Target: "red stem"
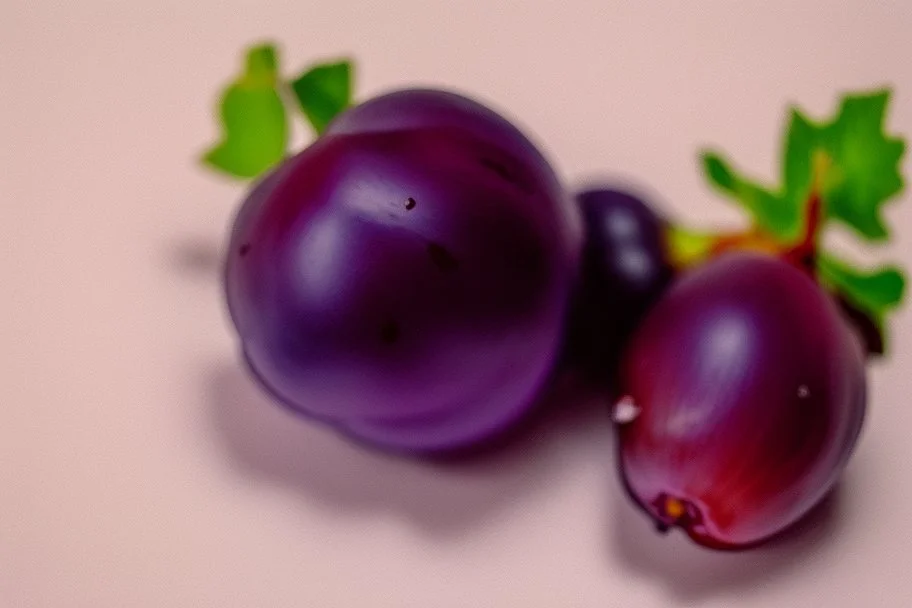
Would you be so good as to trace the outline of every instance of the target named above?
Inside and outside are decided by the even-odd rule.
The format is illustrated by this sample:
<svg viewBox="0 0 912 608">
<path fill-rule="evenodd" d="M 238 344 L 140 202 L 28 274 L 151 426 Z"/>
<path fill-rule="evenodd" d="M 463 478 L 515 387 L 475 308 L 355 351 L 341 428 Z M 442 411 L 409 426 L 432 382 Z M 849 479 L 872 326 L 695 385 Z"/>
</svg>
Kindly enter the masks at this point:
<svg viewBox="0 0 912 608">
<path fill-rule="evenodd" d="M 811 190 L 806 203 L 804 233 L 801 240 L 795 245 L 784 252 L 783 256 L 785 260 L 803 269 L 816 279 L 816 272 L 819 234 L 821 226 L 823 201 L 821 195 L 823 176 L 825 172 L 827 163 L 825 157 L 815 159 Z"/>
<path fill-rule="evenodd" d="M 806 272 L 816 281 L 819 234 L 822 227 L 824 202 L 821 195 L 823 177 L 830 161 L 823 155 L 815 157 L 811 188 L 805 203 L 804 216 L 805 221 L 801 237 L 796 243 L 786 246 L 769 233 L 756 229 L 717 235 L 706 256 L 712 258 L 731 250 L 749 250 L 762 251 L 780 258 L 786 262 Z"/>
<path fill-rule="evenodd" d="M 822 212 L 822 200 L 816 187 L 814 187 L 807 202 L 805 230 L 801 240 L 795 245 L 784 252 L 784 258 L 789 262 L 809 272 L 813 277 L 816 273 L 816 261 L 818 238 Z"/>
</svg>

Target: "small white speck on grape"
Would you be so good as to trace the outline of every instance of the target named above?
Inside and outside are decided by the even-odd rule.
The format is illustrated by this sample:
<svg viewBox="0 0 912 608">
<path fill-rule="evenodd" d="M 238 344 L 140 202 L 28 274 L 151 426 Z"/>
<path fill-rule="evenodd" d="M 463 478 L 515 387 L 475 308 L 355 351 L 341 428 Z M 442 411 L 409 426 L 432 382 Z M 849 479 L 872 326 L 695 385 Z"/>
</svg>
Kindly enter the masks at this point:
<svg viewBox="0 0 912 608">
<path fill-rule="evenodd" d="M 802 384 L 798 387 L 798 391 L 797 392 L 799 397 L 803 399 L 809 397 L 810 393 L 809 389 L 807 385 Z"/>
<path fill-rule="evenodd" d="M 639 416 L 641 409 L 634 401 L 631 396 L 624 396 L 616 402 L 612 411 L 612 420 L 618 424 L 627 424 L 633 421 Z"/>
</svg>

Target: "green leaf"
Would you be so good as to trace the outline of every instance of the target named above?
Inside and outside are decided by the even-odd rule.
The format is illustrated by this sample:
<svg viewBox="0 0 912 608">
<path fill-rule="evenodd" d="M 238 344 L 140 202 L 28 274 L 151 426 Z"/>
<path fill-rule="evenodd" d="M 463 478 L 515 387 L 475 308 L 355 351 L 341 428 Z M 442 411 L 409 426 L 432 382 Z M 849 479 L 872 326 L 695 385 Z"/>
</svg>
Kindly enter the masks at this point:
<svg viewBox="0 0 912 608">
<path fill-rule="evenodd" d="M 289 136 L 289 128 L 283 102 L 279 92 L 278 61 L 276 49 L 269 44 L 249 48 L 246 55 L 244 70 L 225 90 L 221 96 L 219 106 L 219 114 L 222 126 L 221 140 L 204 154 L 203 161 L 210 166 L 225 173 L 242 178 L 256 178 L 280 162 L 286 154 Z"/>
<path fill-rule="evenodd" d="M 807 200 L 813 185 L 815 168 L 822 167 L 819 187 L 826 217 L 843 223 L 862 237 L 872 241 L 883 240 L 889 235 L 880 214 L 881 207 L 902 190 L 903 182 L 898 166 L 905 150 L 905 143 L 900 139 L 884 135 L 884 120 L 890 93 L 885 90 L 872 93 L 845 96 L 841 102 L 839 113 L 829 122 L 815 123 L 793 108 L 787 133 L 784 156 L 783 177 L 785 196 L 799 207 Z"/>
<path fill-rule="evenodd" d="M 784 191 L 792 204 L 800 208 L 808 197 L 811 188 L 815 151 L 819 143 L 819 128 L 814 124 L 797 108 L 792 108 L 788 125 L 786 131 L 783 154 L 784 158 L 782 170 Z"/>
<path fill-rule="evenodd" d="M 838 292 L 870 317 L 878 327 L 882 327 L 887 313 L 902 302 L 905 290 L 905 278 L 901 269 L 892 265 L 865 271 L 857 270 L 850 264 L 828 253 L 822 253 L 818 260 L 818 270 L 822 281 L 829 287 Z"/>
<path fill-rule="evenodd" d="M 706 178 L 723 193 L 733 200 L 741 204 L 752 216 L 756 225 L 763 230 L 787 240 L 795 238 L 799 232 L 801 223 L 800 208 L 785 197 L 741 175 L 718 153 L 705 151 L 702 155 L 702 162 Z"/>
<path fill-rule="evenodd" d="M 305 115 L 317 134 L 322 133 L 334 117 L 351 105 L 352 97 L 352 65 L 350 61 L 345 60 L 337 62 L 321 64 L 311 68 L 290 84 Z"/>
<path fill-rule="evenodd" d="M 702 155 L 702 161 L 707 178 L 717 187 L 724 192 L 731 194 L 736 193 L 737 189 L 738 179 L 734 176 L 733 171 L 729 166 L 727 162 L 721 158 L 718 154 L 710 152 L 704 152 Z"/>
<path fill-rule="evenodd" d="M 885 116 L 891 92 L 886 90 L 843 96 L 837 115 L 829 121 L 815 122 L 797 108 L 792 108 L 783 143 L 782 182 L 780 188 L 769 188 L 741 175 L 717 154 L 703 153 L 704 171 L 708 180 L 728 196 L 738 202 L 751 214 L 756 225 L 787 242 L 797 237 L 803 228 L 805 207 L 817 177 L 826 218 L 841 222 L 871 242 L 885 239 L 889 235 L 881 217 L 881 206 L 901 192 L 904 184 L 898 167 L 907 147 L 903 139 L 886 135 L 884 131 Z M 822 168 L 821 175 L 814 174 Z"/>
<path fill-rule="evenodd" d="M 884 119 L 890 95 L 888 89 L 870 94 L 844 97 L 837 118 L 819 131 L 820 146 L 832 159 L 832 167 L 827 173 L 823 190 L 826 215 L 840 221 L 868 240 L 876 241 L 884 239 L 889 235 L 880 214 L 882 205 L 902 191 L 903 180 L 898 168 L 905 149 L 905 142 L 901 139 L 887 136 L 884 132 Z"/>
</svg>

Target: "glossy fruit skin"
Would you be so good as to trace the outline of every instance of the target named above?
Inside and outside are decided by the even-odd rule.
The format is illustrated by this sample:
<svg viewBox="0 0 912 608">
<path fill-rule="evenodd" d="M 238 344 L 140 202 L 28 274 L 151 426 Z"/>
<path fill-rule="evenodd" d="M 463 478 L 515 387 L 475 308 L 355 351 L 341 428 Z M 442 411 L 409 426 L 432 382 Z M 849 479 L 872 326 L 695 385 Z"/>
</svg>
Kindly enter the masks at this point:
<svg viewBox="0 0 912 608">
<path fill-rule="evenodd" d="M 549 163 L 533 142 L 512 123 L 493 110 L 469 98 L 452 91 L 416 88 L 390 91 L 371 98 L 336 117 L 327 128 L 326 135 L 358 134 L 436 128 L 455 129 L 472 138 L 483 141 L 500 148 L 513 157 L 520 158 L 552 186 L 559 186 L 557 179 Z"/>
<path fill-rule="evenodd" d="M 536 157 L 513 153 L 509 144 L 520 142 L 517 130 L 505 141 L 456 125 L 445 114 L 438 124 L 428 118 L 387 128 L 342 129 L 349 119 L 342 115 L 320 140 L 289 160 L 254 190 L 240 209 L 232 230 L 225 276 L 228 307 L 250 369 L 264 387 L 292 409 L 327 422 L 351 436 L 393 451 L 435 452 L 462 449 L 507 429 L 535 405 L 554 369 L 580 247 L 578 222 L 553 172 Z M 370 120 L 395 122 L 415 107 L 391 104 Z M 453 116 L 474 103 L 460 99 Z M 479 109 L 476 130 L 484 131 L 484 113 Z M 455 99 L 442 92 L 439 104 Z"/>
<path fill-rule="evenodd" d="M 516 179 L 515 170 L 520 167 L 534 176 L 535 186 L 530 182 L 522 186 L 526 189 L 534 187 L 540 188 L 561 207 L 558 211 L 558 220 L 552 226 L 558 237 L 571 243 L 578 251 L 583 228 L 581 215 L 565 192 L 565 187 L 546 158 L 535 143 L 513 123 L 489 107 L 459 93 L 442 89 L 410 88 L 389 91 L 375 96 L 339 115 L 327 127 L 326 136 L 438 129 L 460 133 L 462 137 L 484 143 L 503 152 L 504 157 L 488 156 L 479 159 L 485 168 L 499 174 L 506 179 Z M 519 163 L 508 166 L 500 163 L 498 158 L 513 158 Z"/>
<path fill-rule="evenodd" d="M 642 197 L 630 191 L 607 187 L 593 187 L 580 191 L 575 198 L 583 219 L 584 241 L 580 281 L 575 293 L 572 313 L 567 334 L 566 359 L 571 366 L 583 372 L 588 380 L 609 386 L 613 385 L 617 359 L 627 339 L 642 318 L 670 285 L 674 277 L 674 269 L 669 261 L 664 236 L 665 222 Z"/>
<path fill-rule="evenodd" d="M 863 349 L 834 302 L 807 274 L 773 257 L 760 254 L 729 253 L 681 277 L 644 319 L 625 355 L 621 385 L 628 402 L 641 409 L 632 422 L 619 425 L 620 470 L 630 495 L 662 527 L 679 525 L 698 544 L 721 549 L 745 548 L 759 544 L 788 528 L 819 503 L 835 483 L 849 459 L 861 431 L 867 405 Z"/>
</svg>

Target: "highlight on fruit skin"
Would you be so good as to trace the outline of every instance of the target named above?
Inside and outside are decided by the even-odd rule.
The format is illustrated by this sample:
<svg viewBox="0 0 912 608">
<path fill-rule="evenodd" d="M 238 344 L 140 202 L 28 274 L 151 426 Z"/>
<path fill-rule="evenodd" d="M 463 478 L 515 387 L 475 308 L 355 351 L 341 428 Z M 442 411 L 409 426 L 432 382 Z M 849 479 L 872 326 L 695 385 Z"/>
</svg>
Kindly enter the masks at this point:
<svg viewBox="0 0 912 608">
<path fill-rule="evenodd" d="M 632 338 L 620 372 L 621 404 L 627 413 L 618 423 L 619 470 L 625 489 L 661 530 L 679 527 L 700 545 L 718 549 L 741 549 L 757 545 L 788 529 L 819 503 L 837 482 L 859 438 L 866 409 L 866 386 L 863 350 L 858 336 L 850 328 L 833 299 L 804 272 L 776 258 L 758 253 L 735 252 L 722 255 L 680 278 L 648 314 Z"/>
<path fill-rule="evenodd" d="M 247 365 L 263 387 L 293 410 L 326 422 L 353 438 L 393 451 L 426 452 L 461 450 L 509 429 L 538 403 L 556 367 L 580 249 L 579 220 L 555 174 L 531 142 L 510 122 L 474 101 L 447 91 L 398 91 L 369 100 L 339 115 L 313 144 L 287 160 L 253 190 L 240 209 L 232 226 L 225 271 L 225 291 L 229 309 Z"/>
</svg>

